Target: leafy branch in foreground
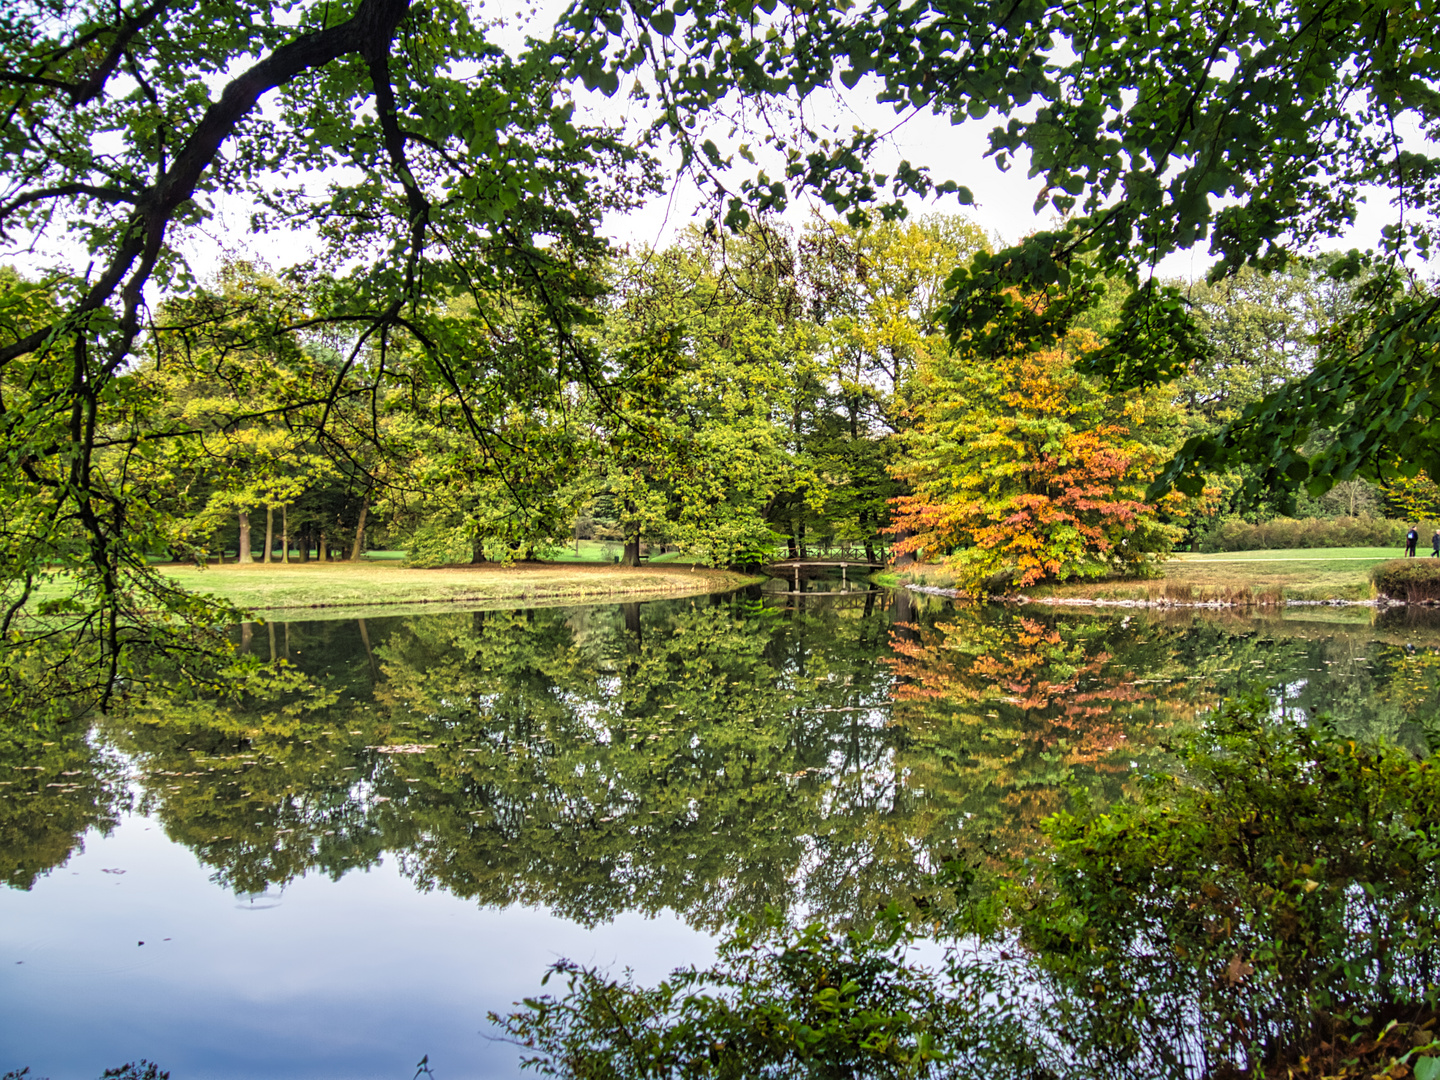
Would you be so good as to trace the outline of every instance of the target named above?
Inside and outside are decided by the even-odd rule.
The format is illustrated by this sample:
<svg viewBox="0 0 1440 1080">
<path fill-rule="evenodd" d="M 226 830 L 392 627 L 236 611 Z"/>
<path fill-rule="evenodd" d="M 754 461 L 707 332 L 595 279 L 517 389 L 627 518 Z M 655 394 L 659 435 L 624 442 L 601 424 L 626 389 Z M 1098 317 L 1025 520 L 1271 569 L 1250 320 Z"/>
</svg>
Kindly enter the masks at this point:
<svg viewBox="0 0 1440 1080">
<path fill-rule="evenodd" d="M 230 429 L 256 421 L 308 427 L 312 443 L 341 443 L 362 405 L 409 388 L 459 401 L 464 432 L 482 448 L 494 434 L 472 407 L 487 383 L 514 377 L 486 362 L 504 302 L 517 296 L 544 314 L 532 367 L 560 382 L 600 379 L 597 365 L 574 331 L 591 319 L 601 215 L 630 205 L 649 182 L 649 163 L 609 131 L 575 124 L 562 59 L 540 49 L 513 58 L 499 49 L 465 3 L 361 0 L 335 11 L 329 3 L 300 3 L 279 20 L 269 4 L 21 0 L 0 13 L 0 235 L 57 263 L 40 283 L 0 278 L 0 439 L 8 469 L 0 470 L 0 600 L 14 617 L 46 576 L 70 597 L 49 628 L 8 620 L 0 658 L 16 685 L 31 668 L 16 653 L 60 643 L 44 670 L 56 673 L 70 656 L 102 662 L 96 677 L 65 676 L 66 686 L 30 682 L 33 703 L 73 692 L 77 706 L 107 705 L 120 685 L 124 654 L 153 644 L 145 627 L 157 607 L 185 624 L 208 613 L 158 590 L 146 558 L 173 543 L 177 512 L 151 466 L 164 448 L 195 448 L 212 427 L 182 424 L 148 394 L 136 362 L 147 341 L 181 338 L 176 300 L 195 287 L 186 260 L 188 232 L 206 222 L 220 197 L 244 199 L 255 232 L 313 232 L 315 257 L 291 273 L 306 289 L 304 318 L 266 327 L 267 345 L 289 338 L 291 354 L 322 341 L 336 356 L 310 393 L 273 412 L 236 397 Z M 158 293 L 167 304 L 153 321 L 145 297 Z M 238 313 L 223 309 L 214 325 L 226 328 Z"/>
</svg>

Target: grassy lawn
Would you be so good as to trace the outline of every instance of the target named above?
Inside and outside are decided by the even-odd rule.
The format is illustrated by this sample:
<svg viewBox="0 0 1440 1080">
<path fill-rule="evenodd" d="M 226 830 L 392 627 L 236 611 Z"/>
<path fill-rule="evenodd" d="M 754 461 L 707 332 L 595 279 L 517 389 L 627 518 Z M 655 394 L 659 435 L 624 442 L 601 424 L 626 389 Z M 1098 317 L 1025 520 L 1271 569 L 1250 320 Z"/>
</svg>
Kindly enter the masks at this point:
<svg viewBox="0 0 1440 1080">
<path fill-rule="evenodd" d="M 1375 564 L 1399 557 L 1403 552 L 1391 547 L 1269 550 L 1204 554 L 1178 553 L 1161 567 L 1161 576 L 1149 579 L 1069 583 L 1034 587 L 1021 591 L 1030 597 L 1195 601 L 1215 600 L 1272 603 L 1285 599 L 1326 600 L 1330 599 L 1367 600 L 1373 596 L 1368 574 Z M 951 576 L 940 567 L 925 567 L 902 576 L 907 580 L 944 587 L 951 584 Z"/>
<path fill-rule="evenodd" d="M 596 541 L 582 540 L 546 554 L 546 561 L 558 563 L 587 563 L 614 564 L 623 553 L 623 544 L 617 541 Z M 690 565 L 693 560 L 689 557 L 676 552 L 647 556 L 648 563 Z"/>
<path fill-rule="evenodd" d="M 540 605 L 576 602 L 603 602 L 703 594 L 738 587 L 753 579 L 735 573 L 676 565 L 644 566 L 632 569 L 613 565 L 524 563 L 509 567 L 493 565 L 423 569 L 405 567 L 399 560 L 367 558 L 357 563 L 345 562 L 235 565 L 211 566 L 203 570 L 191 565 L 172 564 L 160 568 L 179 584 L 256 611 L 433 603 L 483 602 Z M 53 583 L 39 591 L 36 600 L 63 594 L 63 584 Z"/>
</svg>

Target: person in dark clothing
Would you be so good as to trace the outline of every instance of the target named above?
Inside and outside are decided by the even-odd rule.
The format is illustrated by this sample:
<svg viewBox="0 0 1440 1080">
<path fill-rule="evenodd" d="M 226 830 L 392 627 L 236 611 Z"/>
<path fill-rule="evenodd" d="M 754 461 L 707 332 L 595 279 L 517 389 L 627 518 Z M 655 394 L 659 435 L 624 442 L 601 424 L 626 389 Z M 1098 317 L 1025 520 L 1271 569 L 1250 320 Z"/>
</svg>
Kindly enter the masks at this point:
<svg viewBox="0 0 1440 1080">
<path fill-rule="evenodd" d="M 1413 524 L 1406 535 L 1405 557 L 1415 557 L 1419 535 L 1418 530 Z"/>
<path fill-rule="evenodd" d="M 1432 557 L 1440 557 L 1440 528 L 1437 528 L 1432 535 Z"/>
</svg>

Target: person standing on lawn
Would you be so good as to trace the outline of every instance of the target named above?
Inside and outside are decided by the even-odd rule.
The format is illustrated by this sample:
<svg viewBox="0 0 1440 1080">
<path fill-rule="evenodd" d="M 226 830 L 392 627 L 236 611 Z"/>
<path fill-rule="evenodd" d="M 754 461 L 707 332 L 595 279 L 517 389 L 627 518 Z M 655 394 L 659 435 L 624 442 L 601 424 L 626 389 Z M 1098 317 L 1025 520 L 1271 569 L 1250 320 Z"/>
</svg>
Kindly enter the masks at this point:
<svg viewBox="0 0 1440 1080">
<path fill-rule="evenodd" d="M 1406 535 L 1405 557 L 1415 557 L 1419 534 L 1416 526 L 1412 525 Z"/>
<path fill-rule="evenodd" d="M 1437 527 L 1432 534 L 1432 557 L 1440 557 L 1440 527 Z"/>
</svg>

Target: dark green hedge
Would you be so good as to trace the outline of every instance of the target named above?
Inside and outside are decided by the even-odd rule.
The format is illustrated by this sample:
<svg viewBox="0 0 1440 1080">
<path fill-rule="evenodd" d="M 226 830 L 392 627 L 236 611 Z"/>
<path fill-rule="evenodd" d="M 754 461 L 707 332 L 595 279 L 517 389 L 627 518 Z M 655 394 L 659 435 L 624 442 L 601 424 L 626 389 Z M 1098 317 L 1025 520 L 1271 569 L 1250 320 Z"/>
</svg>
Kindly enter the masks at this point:
<svg viewBox="0 0 1440 1080">
<path fill-rule="evenodd" d="M 1394 559 L 1376 565 L 1371 572 L 1371 580 L 1378 594 L 1394 600 L 1401 600 L 1414 603 L 1440 601 L 1440 559 L 1426 556 L 1412 558 Z"/>
</svg>

